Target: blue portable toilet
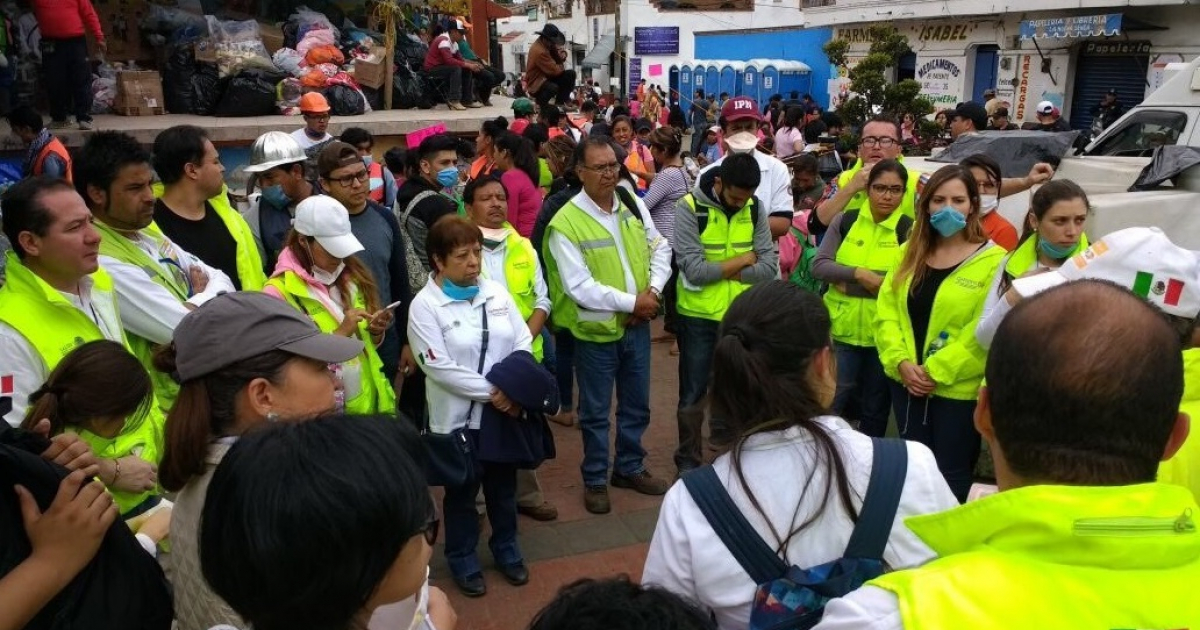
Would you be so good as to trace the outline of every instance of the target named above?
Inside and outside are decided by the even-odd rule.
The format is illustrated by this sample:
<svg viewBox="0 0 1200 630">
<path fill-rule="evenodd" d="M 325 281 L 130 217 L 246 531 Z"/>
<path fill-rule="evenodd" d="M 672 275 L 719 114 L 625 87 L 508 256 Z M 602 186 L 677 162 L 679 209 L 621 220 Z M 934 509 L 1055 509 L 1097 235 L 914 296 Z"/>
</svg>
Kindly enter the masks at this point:
<svg viewBox="0 0 1200 630">
<path fill-rule="evenodd" d="M 700 62 L 695 62 L 684 67 L 691 78 L 691 83 L 693 92 L 696 90 L 702 90 L 707 94 L 708 88 L 704 78 L 704 65 Z"/>
<path fill-rule="evenodd" d="M 707 86 L 706 90 L 714 95 L 718 97 L 723 90 L 720 89 L 720 67 L 717 62 L 710 61 L 705 64 L 705 78 Z"/>
<path fill-rule="evenodd" d="M 677 67 L 673 66 L 671 70 L 673 76 L 677 75 L 678 79 L 678 84 L 677 88 L 679 92 L 681 100 L 686 99 L 692 99 L 694 95 L 692 84 L 692 78 L 690 70 L 688 66 L 684 65 Z"/>
<path fill-rule="evenodd" d="M 777 67 L 777 60 L 762 60 L 762 64 L 759 68 L 760 76 L 760 93 L 764 95 L 768 98 L 777 93 L 782 93 L 782 87 L 780 83 L 780 72 Z"/>
<path fill-rule="evenodd" d="M 732 96 L 743 94 L 742 77 L 746 66 L 745 62 L 739 61 L 724 61 L 721 67 L 720 84 L 720 91 L 727 92 Z"/>
<path fill-rule="evenodd" d="M 811 77 L 811 68 L 803 62 L 788 60 L 776 60 L 775 65 L 780 74 L 780 93 L 786 94 L 792 91 L 796 91 L 800 93 L 810 93 L 812 88 Z"/>
<path fill-rule="evenodd" d="M 764 96 L 760 91 L 761 85 L 760 86 L 761 79 L 759 70 L 752 60 L 746 63 L 741 82 L 741 94 L 754 98 L 761 106 L 764 102 L 764 98 L 769 98 L 769 94 Z"/>
</svg>

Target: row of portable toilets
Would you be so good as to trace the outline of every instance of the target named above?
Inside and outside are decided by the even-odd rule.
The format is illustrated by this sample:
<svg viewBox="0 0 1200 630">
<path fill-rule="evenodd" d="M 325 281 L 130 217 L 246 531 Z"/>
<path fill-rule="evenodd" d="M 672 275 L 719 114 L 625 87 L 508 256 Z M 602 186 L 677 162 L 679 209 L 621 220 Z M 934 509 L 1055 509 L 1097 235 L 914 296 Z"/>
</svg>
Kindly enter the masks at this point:
<svg viewBox="0 0 1200 630">
<path fill-rule="evenodd" d="M 791 91 L 810 94 L 813 89 L 811 67 L 800 61 L 770 59 L 752 59 L 748 61 L 715 60 L 707 61 L 697 61 L 689 65 L 670 67 L 672 83 L 682 95 L 689 97 L 702 88 L 706 94 L 718 95 L 726 92 L 731 96 L 750 96 L 763 104 L 771 95 L 782 94 L 786 98 Z"/>
</svg>

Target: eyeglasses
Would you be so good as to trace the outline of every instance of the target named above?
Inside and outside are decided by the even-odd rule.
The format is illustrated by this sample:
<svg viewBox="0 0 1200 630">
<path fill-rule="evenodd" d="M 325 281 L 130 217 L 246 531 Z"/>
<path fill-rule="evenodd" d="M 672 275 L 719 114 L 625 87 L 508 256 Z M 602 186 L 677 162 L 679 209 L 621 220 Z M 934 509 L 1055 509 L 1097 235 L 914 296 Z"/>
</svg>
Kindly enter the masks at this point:
<svg viewBox="0 0 1200 630">
<path fill-rule="evenodd" d="M 337 178 L 327 177 L 328 180 L 339 184 L 344 187 L 350 187 L 355 183 L 364 183 L 368 181 L 370 176 L 368 171 L 364 169 L 356 173 Z"/>
<path fill-rule="evenodd" d="M 904 195 L 905 191 L 904 186 L 891 186 L 879 184 L 871 185 L 871 191 L 875 194 L 881 196 L 887 195 L 896 196 Z"/>
<path fill-rule="evenodd" d="M 620 163 L 611 163 L 606 165 L 591 166 L 581 165 L 579 168 L 602 175 L 612 175 L 618 173 L 620 170 Z"/>
<path fill-rule="evenodd" d="M 310 114 L 305 114 L 304 117 L 306 120 L 319 121 L 330 121 L 330 114 L 320 114 L 316 115 Z"/>
<path fill-rule="evenodd" d="M 431 546 L 435 545 L 437 540 L 440 527 L 440 520 L 435 510 L 427 520 L 425 525 L 419 533 L 423 534 L 426 542 Z"/>
<path fill-rule="evenodd" d="M 889 137 L 867 136 L 869 137 L 863 137 L 860 141 L 860 145 L 865 147 L 876 146 L 885 148 L 889 148 L 899 143 L 895 138 Z"/>
</svg>

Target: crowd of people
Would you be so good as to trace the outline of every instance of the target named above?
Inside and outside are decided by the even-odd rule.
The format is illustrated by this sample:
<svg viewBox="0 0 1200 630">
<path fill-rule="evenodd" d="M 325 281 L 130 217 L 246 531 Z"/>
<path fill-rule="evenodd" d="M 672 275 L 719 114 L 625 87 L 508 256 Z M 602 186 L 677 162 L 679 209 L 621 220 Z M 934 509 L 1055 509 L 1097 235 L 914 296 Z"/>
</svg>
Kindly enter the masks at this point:
<svg viewBox="0 0 1200 630">
<path fill-rule="evenodd" d="M 45 627 L 50 619 L 85 618 L 91 628 L 454 628 L 457 619 L 444 593 L 429 585 L 428 562 L 441 529 L 451 581 L 468 598 L 487 595 L 486 566 L 517 587 L 531 579 L 517 536 L 521 517 L 556 520 L 536 470 L 555 453 L 553 424 L 579 428 L 581 501 L 593 515 L 611 512 L 610 488 L 664 496 L 640 587 L 622 579 L 571 584 L 531 622 L 531 628 L 741 629 L 752 627 L 899 628 L 967 626 L 1191 627 L 1200 612 L 1183 591 L 1200 570 L 1194 522 L 1197 440 L 1188 440 L 1188 405 L 1199 379 L 1191 353 L 1200 306 L 1200 259 L 1154 228 L 1132 228 L 1088 242 L 1088 195 L 1044 163 L 1014 179 L 984 154 L 925 176 L 904 166 L 904 119 L 876 118 L 859 127 L 857 147 L 826 145 L 843 123 L 810 103 L 728 97 L 694 132 L 693 146 L 719 145 L 711 161 L 685 149 L 687 120 L 666 124 L 587 101 L 576 119 L 555 106 L 564 84 L 513 102 L 514 117 L 485 120 L 473 144 L 443 133 L 375 163 L 371 134 L 356 128 L 328 138 L 320 102 L 312 102 L 300 134 L 269 131 L 252 146 L 250 206 L 240 213 L 231 202 L 219 154 L 203 129 L 182 125 L 162 131 L 150 151 L 119 131 L 94 132 L 75 155 L 46 160 L 0 198 L 10 251 L 0 301 L 1 500 L 7 508 L 0 628 Z M 675 471 L 646 466 L 653 342 L 671 342 L 678 357 Z M 995 212 L 1000 197 L 1038 186 L 1020 227 Z M 105 607 L 99 584 L 133 592 L 124 607 Z M 488 564 L 477 551 L 483 514 L 490 526 Z M 821 158 L 833 153 L 845 167 L 825 176 Z M 985 445 L 995 470 L 976 469 Z M 444 488 L 439 510 L 428 486 Z M 901 440 L 885 438 L 892 417 Z"/>
</svg>

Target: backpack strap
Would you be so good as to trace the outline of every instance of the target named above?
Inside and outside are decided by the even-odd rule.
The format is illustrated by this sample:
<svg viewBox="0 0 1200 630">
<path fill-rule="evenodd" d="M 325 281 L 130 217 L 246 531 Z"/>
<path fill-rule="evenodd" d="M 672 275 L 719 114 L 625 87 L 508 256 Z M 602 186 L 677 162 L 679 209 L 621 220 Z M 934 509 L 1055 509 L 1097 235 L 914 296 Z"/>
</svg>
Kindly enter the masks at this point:
<svg viewBox="0 0 1200 630">
<path fill-rule="evenodd" d="M 638 205 L 635 198 L 632 193 L 620 186 L 616 186 L 616 192 L 619 200 L 641 223 L 645 223 Z"/>
<path fill-rule="evenodd" d="M 857 220 L 859 215 L 859 209 L 855 209 L 843 212 L 841 222 L 839 226 L 839 233 L 843 241 L 847 238 L 850 231 Z"/>
<path fill-rule="evenodd" d="M 907 240 L 914 223 L 912 218 L 906 215 L 901 215 L 896 225 L 897 244 L 904 244 Z M 847 238 L 851 228 L 857 220 L 859 215 L 859 209 L 843 212 L 842 220 L 839 227 L 839 232 L 843 240 Z"/>
<path fill-rule="evenodd" d="M 859 516 L 843 557 L 881 560 L 894 522 L 900 498 L 906 479 L 908 464 L 907 446 L 904 440 L 893 438 L 873 438 L 873 461 L 869 484 Z"/>
<path fill-rule="evenodd" d="M 706 465 L 685 473 L 682 477 L 687 490 L 709 523 L 727 548 L 756 584 L 762 584 L 778 578 L 787 572 L 788 566 L 771 547 L 766 544 L 743 515 L 722 484 L 712 465 Z"/>
<path fill-rule="evenodd" d="M 695 214 L 697 219 L 698 233 L 703 234 L 707 226 L 710 211 L 707 205 L 697 203 Z M 760 220 L 760 214 L 763 210 L 762 201 L 755 195 L 751 197 L 753 202 L 751 215 L 752 223 L 752 228 L 756 231 L 758 225 Z"/>
<path fill-rule="evenodd" d="M 425 190 L 418 193 L 407 205 L 399 218 L 399 226 L 407 231 L 407 225 L 409 217 L 418 204 L 425 199 L 439 193 L 429 190 Z"/>
</svg>

